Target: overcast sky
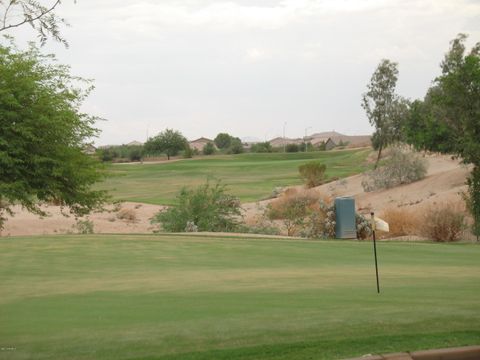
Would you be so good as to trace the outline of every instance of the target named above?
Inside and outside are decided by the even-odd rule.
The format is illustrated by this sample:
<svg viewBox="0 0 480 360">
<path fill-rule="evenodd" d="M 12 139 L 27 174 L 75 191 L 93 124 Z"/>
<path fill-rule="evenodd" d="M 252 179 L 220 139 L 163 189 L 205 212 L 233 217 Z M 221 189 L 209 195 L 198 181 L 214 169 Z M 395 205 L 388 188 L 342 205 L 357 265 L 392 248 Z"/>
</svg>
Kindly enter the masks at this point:
<svg viewBox="0 0 480 360">
<path fill-rule="evenodd" d="M 108 120 L 98 124 L 103 131 L 96 144 L 120 144 L 135 140 L 144 141 L 148 130 L 151 136 L 167 127 L 177 129 L 190 139 L 204 136 L 212 138 L 219 132 L 227 132 L 240 137 L 252 136 L 263 140 L 281 135 L 286 121 L 286 135 L 292 137 L 302 136 L 308 127 L 308 133 L 334 130 L 348 134 L 368 134 L 372 130 L 360 104 L 361 96 L 378 62 L 384 57 L 399 63 L 398 93 L 409 98 L 422 97 L 434 77 L 439 74 L 439 64 L 452 39 L 460 32 L 470 33 L 469 44 L 480 41 L 480 0 L 313 0 L 78 0 L 75 5 L 73 1 L 66 0 L 57 12 L 71 23 L 71 27 L 62 31 L 70 46 L 69 50 L 50 41 L 45 50 L 56 53 L 61 62 L 71 65 L 73 74 L 94 79 L 96 88 L 85 104 L 84 109 Z"/>
</svg>

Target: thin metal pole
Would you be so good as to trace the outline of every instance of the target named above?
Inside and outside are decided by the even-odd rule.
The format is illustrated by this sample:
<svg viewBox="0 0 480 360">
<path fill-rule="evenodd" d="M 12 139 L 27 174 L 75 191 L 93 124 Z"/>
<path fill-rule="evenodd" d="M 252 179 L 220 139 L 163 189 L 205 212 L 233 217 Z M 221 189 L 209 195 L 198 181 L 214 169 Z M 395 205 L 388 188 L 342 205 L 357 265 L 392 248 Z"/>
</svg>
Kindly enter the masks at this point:
<svg viewBox="0 0 480 360">
<path fill-rule="evenodd" d="M 380 292 L 379 276 L 378 269 L 377 253 L 376 248 L 376 229 L 375 224 L 374 213 L 373 212 L 371 213 L 372 223 L 373 245 L 374 251 L 375 267 L 376 277 L 377 293 L 381 293 Z"/>
</svg>

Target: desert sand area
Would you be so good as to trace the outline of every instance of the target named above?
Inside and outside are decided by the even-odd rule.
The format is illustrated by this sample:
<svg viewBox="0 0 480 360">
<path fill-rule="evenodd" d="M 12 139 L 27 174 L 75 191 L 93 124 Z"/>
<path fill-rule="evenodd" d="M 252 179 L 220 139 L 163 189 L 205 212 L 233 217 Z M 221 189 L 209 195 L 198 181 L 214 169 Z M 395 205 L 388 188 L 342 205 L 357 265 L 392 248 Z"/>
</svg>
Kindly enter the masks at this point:
<svg viewBox="0 0 480 360">
<path fill-rule="evenodd" d="M 322 185 L 309 191 L 316 191 L 331 198 L 339 196 L 354 196 L 358 210 L 364 214 L 374 210 L 377 214 L 389 207 L 407 207 L 421 211 L 422 206 L 446 203 L 453 204 L 463 204 L 461 193 L 466 190 L 465 182 L 469 172 L 469 168 L 458 161 L 442 155 L 428 155 L 428 173 L 425 179 L 409 184 L 400 186 L 390 189 L 366 193 L 361 186 L 362 174 L 357 175 Z M 163 206 L 139 203 L 125 202 L 104 212 L 91 214 L 88 218 L 93 224 L 95 233 L 152 233 L 156 228 L 149 221 Z M 67 217 L 63 216 L 60 208 L 56 206 L 43 207 L 50 215 L 42 218 L 24 211 L 20 208 L 15 208 L 15 216 L 7 220 L 2 236 L 12 236 L 74 233 L 79 231 L 75 228 L 76 220 L 73 216 Z M 266 206 L 272 199 L 256 202 L 243 204 L 245 223 L 250 224 L 257 223 L 261 217 Z"/>
</svg>

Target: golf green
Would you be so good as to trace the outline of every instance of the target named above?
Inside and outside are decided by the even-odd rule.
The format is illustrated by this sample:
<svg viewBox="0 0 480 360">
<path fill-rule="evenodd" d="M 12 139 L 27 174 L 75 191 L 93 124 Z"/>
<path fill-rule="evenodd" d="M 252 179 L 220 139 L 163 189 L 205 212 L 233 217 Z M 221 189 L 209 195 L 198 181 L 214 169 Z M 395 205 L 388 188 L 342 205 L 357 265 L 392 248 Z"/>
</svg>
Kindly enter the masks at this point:
<svg viewBox="0 0 480 360">
<path fill-rule="evenodd" d="M 175 197 L 183 186 L 190 187 L 205 183 L 207 179 L 220 180 L 228 186 L 229 192 L 240 198 L 242 202 L 256 201 L 269 196 L 275 187 L 302 184 L 298 171 L 299 166 L 309 161 L 316 160 L 327 166 L 326 175 L 330 178 L 341 178 L 362 172 L 367 168 L 365 161 L 370 152 L 369 148 L 339 151 L 327 151 L 304 153 L 279 153 L 226 155 L 187 159 L 156 164 L 114 164 L 108 167 L 109 175 L 100 188 L 108 190 L 115 200 L 133 201 L 164 205 L 172 205 L 175 201 Z"/>
<path fill-rule="evenodd" d="M 338 359 L 365 354 L 476 344 L 480 344 L 480 247 L 472 244 L 380 243 L 378 247 L 382 293 L 376 294 L 371 242 L 348 241 L 311 241 L 256 238 L 222 238 L 164 235 L 72 235 L 0 239 L 0 359 Z"/>
</svg>

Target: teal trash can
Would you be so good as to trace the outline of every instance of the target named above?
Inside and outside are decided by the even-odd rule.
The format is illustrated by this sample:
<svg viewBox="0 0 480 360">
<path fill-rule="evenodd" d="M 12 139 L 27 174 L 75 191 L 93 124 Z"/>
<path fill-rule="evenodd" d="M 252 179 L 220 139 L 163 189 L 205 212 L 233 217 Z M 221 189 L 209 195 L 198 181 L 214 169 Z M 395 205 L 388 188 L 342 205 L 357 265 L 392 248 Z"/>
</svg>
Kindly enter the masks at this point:
<svg viewBox="0 0 480 360">
<path fill-rule="evenodd" d="M 355 209 L 355 202 L 354 198 L 350 197 L 340 197 L 335 199 L 335 203 L 336 223 L 335 228 L 336 238 L 343 239 L 356 239 L 356 232 Z"/>
</svg>

